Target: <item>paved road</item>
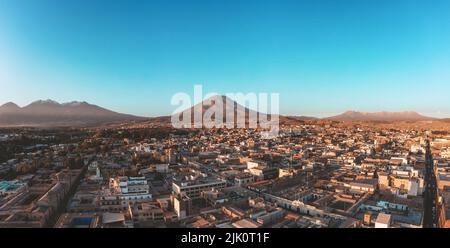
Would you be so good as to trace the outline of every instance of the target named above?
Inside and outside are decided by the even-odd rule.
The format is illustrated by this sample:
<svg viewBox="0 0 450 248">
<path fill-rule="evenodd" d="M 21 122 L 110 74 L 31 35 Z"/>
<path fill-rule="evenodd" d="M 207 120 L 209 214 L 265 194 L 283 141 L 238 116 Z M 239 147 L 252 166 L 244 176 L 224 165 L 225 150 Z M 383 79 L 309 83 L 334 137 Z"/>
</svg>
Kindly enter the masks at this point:
<svg viewBox="0 0 450 248">
<path fill-rule="evenodd" d="M 438 218 L 437 203 L 437 187 L 436 176 L 434 170 L 433 160 L 431 152 L 429 140 L 427 142 L 426 156 L 425 179 L 424 205 L 424 217 L 423 226 L 426 228 L 433 228 L 437 227 Z"/>
</svg>

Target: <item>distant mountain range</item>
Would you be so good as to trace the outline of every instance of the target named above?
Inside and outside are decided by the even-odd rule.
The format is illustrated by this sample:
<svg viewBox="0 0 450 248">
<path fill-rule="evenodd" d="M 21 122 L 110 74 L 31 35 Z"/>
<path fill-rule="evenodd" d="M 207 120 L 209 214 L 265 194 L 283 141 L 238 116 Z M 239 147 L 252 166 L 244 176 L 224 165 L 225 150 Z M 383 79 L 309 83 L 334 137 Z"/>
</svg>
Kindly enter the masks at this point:
<svg viewBox="0 0 450 248">
<path fill-rule="evenodd" d="M 0 106 L 0 126 L 31 126 L 42 127 L 65 126 L 80 126 L 93 125 L 110 122 L 133 121 L 145 120 L 146 118 L 114 112 L 86 102 L 70 102 L 61 104 L 52 100 L 38 100 L 22 108 L 14 103 L 10 102 Z"/>
<path fill-rule="evenodd" d="M 437 120 L 434 118 L 423 116 L 416 112 L 371 112 L 373 113 L 366 112 L 348 111 L 343 114 L 326 118 L 324 119 L 335 121 L 341 121 L 345 122 L 352 121 L 367 121 L 386 122 L 409 121 L 426 121 Z"/>
<path fill-rule="evenodd" d="M 10 102 L 0 106 L 0 126 L 30 126 L 43 127 L 72 126 L 76 127 L 83 126 L 92 126 L 107 123 L 135 122 L 146 121 L 165 124 L 170 124 L 171 116 L 165 116 L 150 118 L 118 113 L 86 102 L 76 102 L 60 103 L 50 100 L 38 100 L 24 107 L 20 107 L 14 103 Z M 440 120 L 422 115 L 416 112 L 377 112 L 371 113 L 365 112 L 349 111 L 339 115 L 321 119 L 313 117 L 303 116 L 279 116 L 280 124 L 297 124 L 309 121 L 315 121 L 319 120 L 326 121 L 352 122 L 356 121 L 361 122 L 388 122 L 411 121 L 425 121 Z M 262 118 L 267 118 L 267 114 L 262 113 L 249 109 L 230 99 L 224 96 L 216 96 L 194 106 L 181 112 L 190 111 L 192 125 L 194 122 L 194 112 L 202 106 L 202 117 L 213 103 L 219 101 L 223 102 L 224 123 L 226 113 L 234 113 L 236 124 L 236 116 L 240 114 L 245 116 L 245 123 L 248 124 L 250 114 L 254 114 Z M 441 119 L 440 121 L 450 122 L 450 119 Z M 212 116 L 213 121 L 216 116 Z"/>
<path fill-rule="evenodd" d="M 376 112 L 372 113 L 352 111 L 348 111 L 343 114 L 326 118 L 320 118 L 305 116 L 287 116 L 279 115 L 280 124 L 297 124 L 309 121 L 327 121 L 350 122 L 381 122 L 420 121 L 426 121 L 439 120 L 439 119 L 423 116 L 416 112 Z M 249 109 L 230 99 L 224 96 L 215 96 L 217 97 L 210 98 L 192 107 L 181 112 L 182 113 L 188 111 L 191 115 L 191 122 L 194 123 L 194 113 L 202 106 L 202 116 L 209 109 L 213 102 L 218 101 L 222 101 L 223 105 L 223 113 L 234 113 L 236 117 L 238 114 L 245 115 L 245 120 L 247 124 L 250 113 L 252 113 L 262 118 L 267 118 L 267 114 L 262 113 Z"/>
</svg>

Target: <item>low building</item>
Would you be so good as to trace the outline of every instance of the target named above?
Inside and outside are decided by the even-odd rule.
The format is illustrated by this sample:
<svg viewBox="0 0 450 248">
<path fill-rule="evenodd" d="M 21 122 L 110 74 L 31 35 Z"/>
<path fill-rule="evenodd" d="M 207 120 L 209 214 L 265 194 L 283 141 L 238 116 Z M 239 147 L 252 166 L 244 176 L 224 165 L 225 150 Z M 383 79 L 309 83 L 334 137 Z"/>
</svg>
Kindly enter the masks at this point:
<svg viewBox="0 0 450 248">
<path fill-rule="evenodd" d="M 378 182 L 374 179 L 364 179 L 360 180 L 357 180 L 353 182 L 351 182 L 347 185 L 346 186 L 353 190 L 364 192 L 373 192 L 376 190 Z"/>
<path fill-rule="evenodd" d="M 213 189 L 220 189 L 226 187 L 227 184 L 225 180 L 215 178 L 211 177 L 203 177 L 190 180 L 185 180 L 175 181 L 172 183 L 172 187 L 173 193 L 177 195 L 180 194 L 185 194 L 193 199 L 200 198 L 201 192 Z"/>
<path fill-rule="evenodd" d="M 438 188 L 441 190 L 445 189 L 443 188 L 446 187 L 450 187 L 450 173 L 448 172 L 438 172 L 437 179 Z"/>
<path fill-rule="evenodd" d="M 390 228 L 391 224 L 391 214 L 379 213 L 375 222 L 375 228 Z"/>
<path fill-rule="evenodd" d="M 173 207 L 176 214 L 179 219 L 182 219 L 188 216 L 192 213 L 192 200 L 188 195 L 184 194 L 175 194 L 177 195 L 172 195 L 172 197 Z"/>
<path fill-rule="evenodd" d="M 259 180 L 265 180 L 274 179 L 278 177 L 279 173 L 278 168 L 271 167 L 265 166 L 259 166 L 255 167 L 248 169 L 249 172 Z"/>
<path fill-rule="evenodd" d="M 444 187 L 444 188 L 441 193 L 441 206 L 439 216 L 439 227 L 444 228 L 450 228 L 450 187 Z"/>
<path fill-rule="evenodd" d="M 246 186 L 246 185 L 254 182 L 254 176 L 249 173 L 244 173 L 237 175 L 234 179 L 235 185 L 240 186 Z"/>
<path fill-rule="evenodd" d="M 152 194 L 149 193 L 149 186 L 146 181 L 144 177 L 120 177 L 116 178 L 111 178 L 109 184 L 109 189 L 103 191 L 100 197 L 100 203 L 102 211 L 111 211 L 115 212 L 128 209 L 128 205 L 140 202 L 147 202 L 152 200 Z"/>
<path fill-rule="evenodd" d="M 233 223 L 232 224 L 233 227 L 238 228 L 257 228 L 261 227 L 261 224 L 258 223 L 253 221 L 250 219 L 244 219 L 237 221 Z"/>
</svg>

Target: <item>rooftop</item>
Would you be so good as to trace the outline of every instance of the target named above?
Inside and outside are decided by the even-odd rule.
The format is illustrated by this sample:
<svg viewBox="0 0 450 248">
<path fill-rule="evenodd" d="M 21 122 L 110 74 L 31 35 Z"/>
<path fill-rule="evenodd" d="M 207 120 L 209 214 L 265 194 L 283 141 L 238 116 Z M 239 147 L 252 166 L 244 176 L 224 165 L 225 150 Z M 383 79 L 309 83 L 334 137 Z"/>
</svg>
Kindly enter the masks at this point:
<svg viewBox="0 0 450 248">
<path fill-rule="evenodd" d="M 19 188 L 27 185 L 26 183 L 17 181 L 0 181 L 0 192 L 6 192 L 13 191 Z"/>
<path fill-rule="evenodd" d="M 380 213 L 379 213 L 376 220 L 376 223 L 385 224 L 387 225 L 390 224 L 391 220 L 391 216 L 390 214 Z"/>
</svg>

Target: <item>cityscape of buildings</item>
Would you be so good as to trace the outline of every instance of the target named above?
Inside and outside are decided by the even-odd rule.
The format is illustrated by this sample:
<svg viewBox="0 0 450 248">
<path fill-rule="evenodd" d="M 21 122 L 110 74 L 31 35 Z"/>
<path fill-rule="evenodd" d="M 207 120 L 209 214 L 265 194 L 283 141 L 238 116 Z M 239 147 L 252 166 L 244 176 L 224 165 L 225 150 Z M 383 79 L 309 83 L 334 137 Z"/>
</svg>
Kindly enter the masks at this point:
<svg viewBox="0 0 450 248">
<path fill-rule="evenodd" d="M 450 133 L 446 131 L 434 131 L 401 127 L 387 128 L 371 123 L 347 123 L 332 121 L 305 121 L 296 125 L 282 126 L 279 137 L 272 139 L 262 139 L 257 129 L 173 129 L 166 127 L 138 127 L 41 129 L 26 128 L 2 129 L 0 133 L 0 145 L 2 149 L 0 168 L 0 227 L 108 228 L 131 227 L 239 228 L 399 228 L 450 227 Z"/>
</svg>

